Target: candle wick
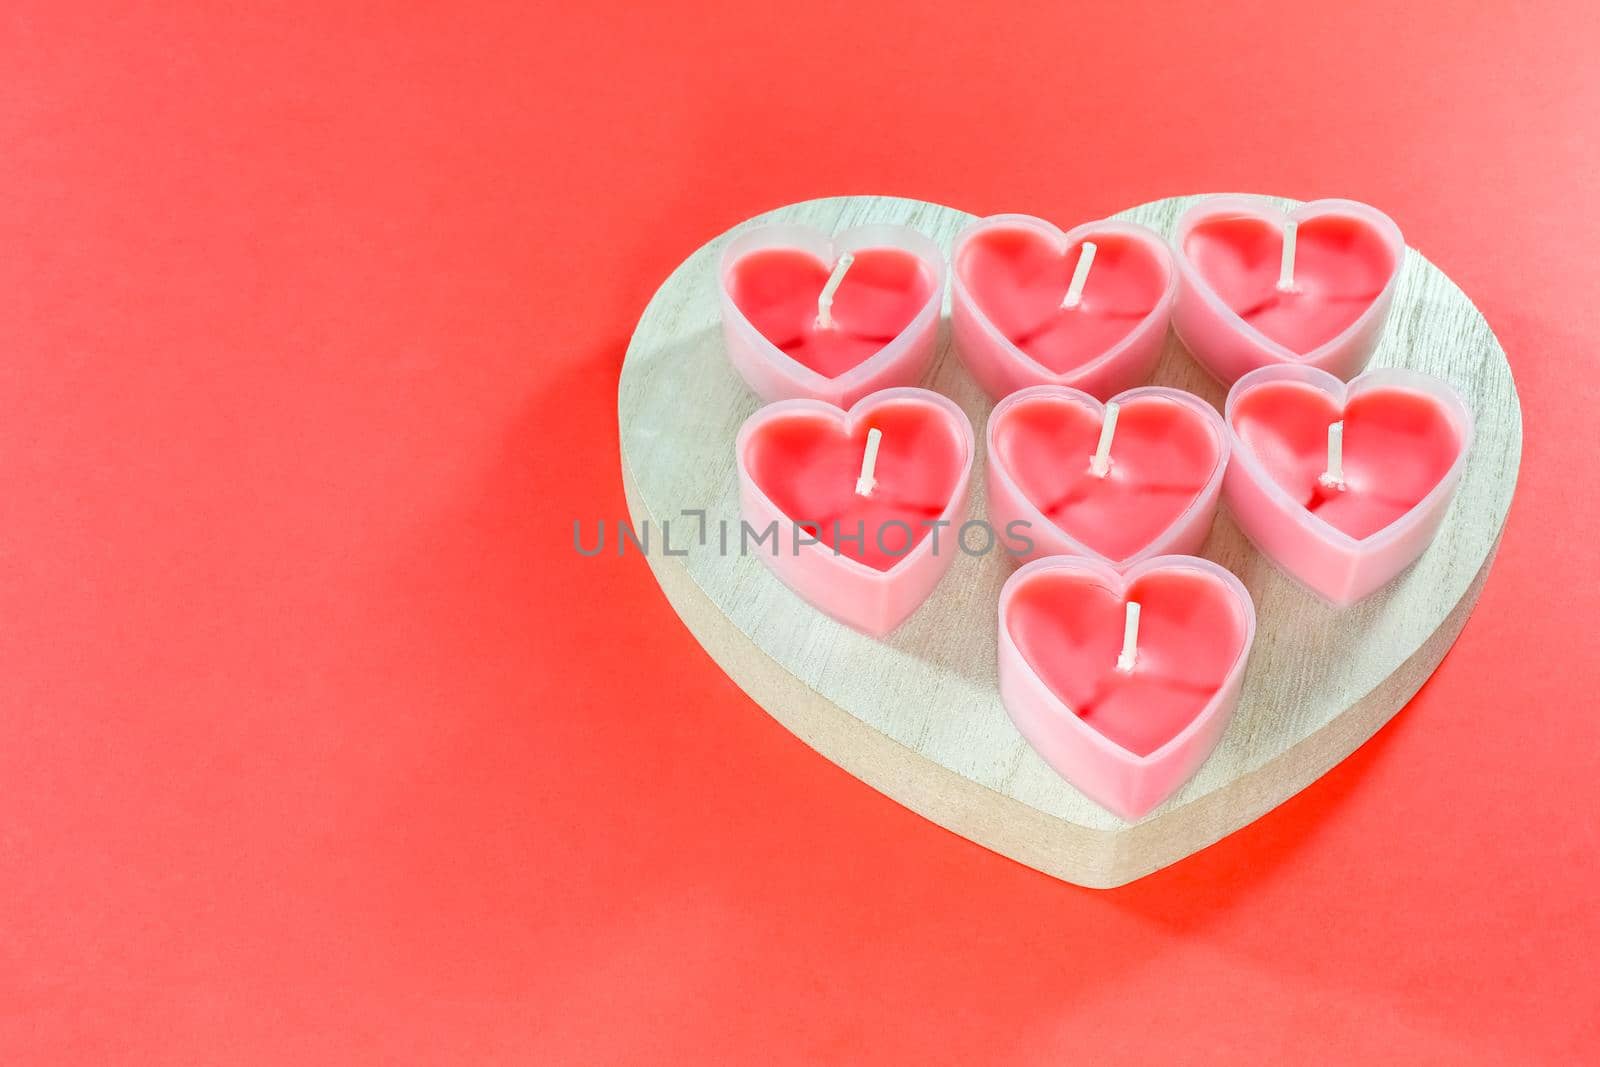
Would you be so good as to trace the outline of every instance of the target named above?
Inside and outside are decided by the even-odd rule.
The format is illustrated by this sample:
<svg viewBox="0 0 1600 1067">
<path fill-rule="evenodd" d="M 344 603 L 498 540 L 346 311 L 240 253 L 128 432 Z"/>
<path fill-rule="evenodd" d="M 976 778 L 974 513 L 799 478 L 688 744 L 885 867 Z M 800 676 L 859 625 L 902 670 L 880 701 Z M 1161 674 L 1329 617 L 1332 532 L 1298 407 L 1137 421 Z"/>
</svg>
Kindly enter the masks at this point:
<svg viewBox="0 0 1600 1067">
<path fill-rule="evenodd" d="M 1294 278 L 1297 240 L 1298 222 L 1291 220 L 1284 223 L 1282 253 L 1279 277 L 1275 287 L 1281 292 L 1292 292 L 1296 289 Z"/>
<path fill-rule="evenodd" d="M 1139 602 L 1129 601 L 1126 605 L 1125 623 L 1122 650 L 1118 657 L 1116 665 L 1117 670 L 1127 673 L 1133 672 L 1137 654 L 1137 641 L 1141 609 Z"/>
<path fill-rule="evenodd" d="M 1121 407 L 1115 402 L 1108 402 L 1105 407 L 1105 415 L 1096 450 L 1090 460 L 1090 473 L 1097 478 L 1105 478 L 1109 473 L 1111 466 L 1110 450 Z"/>
<path fill-rule="evenodd" d="M 876 428 L 870 428 L 868 434 L 861 470 L 856 483 L 855 492 L 863 497 L 870 496 L 876 485 L 874 473 L 883 432 Z"/>
<path fill-rule="evenodd" d="M 832 307 L 835 295 L 854 261 L 854 254 L 846 252 L 839 257 L 818 299 L 818 312 L 816 320 L 816 328 L 820 330 L 833 329 L 835 325 L 832 315 Z"/>
<path fill-rule="evenodd" d="M 1067 291 L 1061 303 L 1061 309 L 1070 310 L 1079 306 L 1089 273 L 1097 251 L 1097 246 L 1092 242 L 1086 242 L 1082 244 L 1079 256 Z"/>
<path fill-rule="evenodd" d="M 1343 421 L 1335 421 L 1328 426 L 1328 455 L 1326 471 L 1317 479 L 1323 487 L 1333 490 L 1344 490 L 1346 486 L 1343 473 L 1342 454 Z"/>
</svg>

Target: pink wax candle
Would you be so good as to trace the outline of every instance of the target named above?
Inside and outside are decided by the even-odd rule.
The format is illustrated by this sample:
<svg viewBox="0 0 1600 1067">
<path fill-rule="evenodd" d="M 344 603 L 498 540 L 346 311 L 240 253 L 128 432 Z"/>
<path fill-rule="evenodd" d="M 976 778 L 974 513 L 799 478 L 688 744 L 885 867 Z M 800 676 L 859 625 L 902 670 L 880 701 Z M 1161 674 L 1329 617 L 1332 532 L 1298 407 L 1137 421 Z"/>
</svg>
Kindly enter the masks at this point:
<svg viewBox="0 0 1600 1067">
<path fill-rule="evenodd" d="M 993 410 L 987 427 L 988 503 L 991 522 L 1003 529 L 1020 522 L 1033 546 L 1024 559 L 1061 554 L 1088 556 L 1122 568 L 1156 555 L 1193 554 L 1204 541 L 1213 521 L 1229 453 L 1229 436 L 1218 412 L 1190 393 L 1163 387 L 1144 387 L 1125 392 L 1103 405 L 1087 393 L 1059 386 L 1035 386 L 1009 395 Z"/>
<path fill-rule="evenodd" d="M 927 598 L 958 553 L 954 539 L 966 512 L 968 485 L 975 449 L 971 424 L 959 407 L 943 395 L 916 388 L 895 388 L 868 395 L 847 412 L 825 402 L 803 399 L 780 401 L 757 410 L 741 427 L 736 444 L 743 522 L 759 536 L 774 527 L 776 539 L 757 545 L 760 557 L 786 585 L 829 616 L 866 633 L 881 637 L 899 625 Z"/>
<path fill-rule="evenodd" d="M 1264 198 L 1232 195 L 1202 198 L 1178 220 L 1173 241 L 1180 286 L 1172 318 L 1175 331 L 1200 364 L 1226 384 L 1257 367 L 1285 364 L 1319 368 L 1346 379 L 1360 372 L 1370 359 L 1381 335 L 1406 251 L 1398 226 L 1376 208 L 1343 199 L 1310 202 L 1285 213 Z"/>
<path fill-rule="evenodd" d="M 1066 556 L 1039 559 L 1019 569 L 1003 587 L 999 603 L 999 683 L 1003 705 L 1021 733 L 1050 766 L 1096 802 L 1126 819 L 1141 818 L 1190 778 L 1214 748 L 1236 706 L 1255 629 L 1254 604 L 1238 578 L 1207 560 L 1181 556 L 1153 557 L 1121 573 L 1101 561 Z"/>
<path fill-rule="evenodd" d="M 753 228 L 736 235 L 723 252 L 720 271 L 724 339 L 731 364 L 754 392 L 765 400 L 807 397 L 846 407 L 875 389 L 916 383 L 926 370 L 935 349 L 944 284 L 944 258 L 935 242 L 906 226 L 857 226 L 833 238 L 806 226 L 774 225 Z"/>
<path fill-rule="evenodd" d="M 1473 432 L 1473 418 L 1458 394 L 1441 380 L 1410 371 L 1386 370 L 1364 373 L 1347 385 L 1325 372 L 1303 367 L 1271 367 L 1247 374 L 1230 390 L 1225 416 L 1234 439 L 1233 459 L 1224 484 L 1224 494 L 1241 529 L 1280 568 L 1335 605 L 1348 605 L 1381 587 L 1416 559 L 1436 535 L 1463 471 Z"/>
<path fill-rule="evenodd" d="M 973 222 L 957 238 L 953 249 L 952 330 L 961 359 L 975 379 L 995 400 L 1024 387 L 1041 384 L 1070 385 L 1102 399 L 1147 379 L 1160 355 L 1178 282 L 1170 250 L 1163 238 L 1143 226 L 1106 220 L 1082 225 L 1065 234 L 1045 220 L 1023 215 L 1000 215 Z"/>
</svg>

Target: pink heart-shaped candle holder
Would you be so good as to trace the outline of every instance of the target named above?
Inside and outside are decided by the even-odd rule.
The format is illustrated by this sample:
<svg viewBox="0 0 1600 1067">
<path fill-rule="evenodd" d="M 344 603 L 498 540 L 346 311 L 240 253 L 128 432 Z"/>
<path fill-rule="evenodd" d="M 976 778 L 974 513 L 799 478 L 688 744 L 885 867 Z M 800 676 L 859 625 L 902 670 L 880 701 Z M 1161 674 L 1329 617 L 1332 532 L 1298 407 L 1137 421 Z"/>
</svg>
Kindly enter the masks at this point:
<svg viewBox="0 0 1600 1067">
<path fill-rule="evenodd" d="M 770 549 L 758 541 L 755 548 L 765 564 L 797 594 L 837 621 L 873 636 L 884 636 L 911 615 L 927 598 L 958 554 L 957 535 L 966 514 L 975 443 L 971 424 L 959 406 L 941 394 L 903 386 L 862 397 L 849 411 L 809 398 L 780 401 L 757 410 L 743 423 L 735 443 L 743 522 L 760 536 L 771 525 L 778 530 Z M 879 432 L 870 477 L 863 462 L 874 429 Z"/>
<path fill-rule="evenodd" d="M 832 237 L 810 226 L 774 223 L 739 232 L 725 247 L 719 266 L 721 314 L 726 349 L 732 366 L 753 392 L 766 401 L 808 397 L 846 408 L 873 391 L 918 383 L 935 352 L 945 281 L 945 260 L 937 242 L 912 228 L 894 225 L 867 225 L 847 229 Z M 831 295 L 830 324 L 823 326 L 819 306 L 832 275 L 846 254 L 853 259 Z"/>
<path fill-rule="evenodd" d="M 1203 198 L 1182 214 L 1175 227 L 1172 246 L 1180 285 L 1172 316 L 1173 329 L 1201 366 L 1226 385 L 1263 366 L 1290 365 L 1321 369 L 1347 380 L 1365 369 L 1379 341 L 1405 260 L 1406 246 L 1397 224 L 1378 209 L 1351 200 L 1329 199 L 1308 202 L 1286 212 L 1264 197 L 1228 194 Z M 1285 278 L 1285 223 L 1297 224 L 1291 277 Z"/>
<path fill-rule="evenodd" d="M 1075 387 L 1102 399 L 1147 380 L 1159 360 L 1179 282 L 1169 246 L 1158 234 L 1142 225 L 1108 220 L 1087 223 L 1065 233 L 1044 219 L 1009 213 L 974 221 L 957 236 L 953 246 L 951 318 L 953 336 L 963 364 L 990 396 L 997 400 L 1019 389 L 1045 384 Z M 1096 247 L 1077 300 L 1064 306 L 1087 241 Z"/>
<path fill-rule="evenodd" d="M 1056 771 L 1094 801 L 1126 820 L 1140 819 L 1173 794 L 1205 761 L 1223 734 L 1237 704 L 1256 626 L 1254 606 L 1246 588 L 1227 570 L 1207 560 L 1185 556 L 1155 556 L 1121 572 L 1098 560 L 1059 555 L 1035 560 L 1014 573 L 1001 590 L 998 612 L 998 674 L 1001 699 L 1010 718 L 1031 746 Z M 1130 618 L 1138 624 L 1130 643 Z"/>
<path fill-rule="evenodd" d="M 986 432 L 988 509 L 991 522 L 1016 543 L 1032 544 L 1023 560 L 1062 554 L 1084 556 L 1124 569 L 1154 556 L 1196 553 L 1210 531 L 1229 459 L 1231 440 L 1220 414 L 1193 394 L 1167 387 L 1140 387 L 1117 395 L 1118 419 L 1108 449 L 1109 465 L 1098 473 L 1094 463 L 1108 407 L 1086 392 L 1048 384 L 1021 390 L 1003 399 L 991 413 Z"/>
<path fill-rule="evenodd" d="M 1243 533 L 1283 571 L 1335 606 L 1349 606 L 1386 584 L 1419 557 L 1438 532 L 1464 470 L 1474 431 L 1473 416 L 1458 393 L 1442 380 L 1415 371 L 1390 369 L 1369 372 L 1346 384 L 1329 373 L 1309 367 L 1276 366 L 1258 369 L 1239 379 L 1227 396 L 1225 418 L 1233 439 L 1233 454 L 1224 483 L 1224 498 Z M 1339 462 L 1334 463 L 1330 428 L 1338 424 Z"/>
</svg>

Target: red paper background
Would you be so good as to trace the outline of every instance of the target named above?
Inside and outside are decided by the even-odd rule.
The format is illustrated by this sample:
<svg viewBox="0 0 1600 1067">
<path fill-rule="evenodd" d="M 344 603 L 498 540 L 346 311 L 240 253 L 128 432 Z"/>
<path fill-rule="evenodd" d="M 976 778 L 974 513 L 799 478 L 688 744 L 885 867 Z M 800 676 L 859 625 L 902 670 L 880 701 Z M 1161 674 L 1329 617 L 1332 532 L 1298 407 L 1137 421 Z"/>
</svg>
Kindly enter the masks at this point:
<svg viewBox="0 0 1600 1067">
<path fill-rule="evenodd" d="M 1600 23 L 1591 4 L 1058 4 L 1008 9 L 925 1 L 811 6 L 477 5 L 9 5 L 0 20 L 0 904 L 0 1059 L 7 1063 L 636 1062 L 983 1062 L 1592 1061 L 1597 1055 L 1597 571 L 1596 434 Z M 656 285 L 693 248 L 748 215 L 817 194 L 886 192 L 1073 223 L 1159 196 L 1229 188 L 1379 203 L 1478 302 L 1511 354 L 1527 426 L 1520 490 L 1479 611 L 1434 679 L 1393 725 L 1310 790 L 1218 846 L 1120 892 L 1093 892 L 1054 882 L 928 824 L 816 756 L 741 695 L 680 626 L 641 562 L 574 558 L 571 520 L 621 515 L 614 386 L 629 331 Z"/>
</svg>

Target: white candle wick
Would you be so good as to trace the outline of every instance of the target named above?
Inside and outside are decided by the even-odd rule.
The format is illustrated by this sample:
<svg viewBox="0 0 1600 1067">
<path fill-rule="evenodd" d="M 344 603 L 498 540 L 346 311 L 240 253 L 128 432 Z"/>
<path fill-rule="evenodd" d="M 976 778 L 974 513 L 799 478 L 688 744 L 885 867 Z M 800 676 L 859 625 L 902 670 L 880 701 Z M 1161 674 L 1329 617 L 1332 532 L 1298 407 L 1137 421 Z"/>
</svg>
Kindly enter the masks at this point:
<svg viewBox="0 0 1600 1067">
<path fill-rule="evenodd" d="M 1346 489 L 1343 472 L 1342 459 L 1342 447 L 1343 425 L 1342 421 L 1335 421 L 1328 426 L 1328 454 L 1326 471 L 1319 477 L 1319 482 L 1326 488 L 1337 490 Z"/>
<path fill-rule="evenodd" d="M 862 496 L 870 496 L 876 485 L 874 473 L 883 432 L 876 428 L 870 428 L 868 434 L 860 475 L 856 483 L 855 492 Z"/>
<path fill-rule="evenodd" d="M 1297 239 L 1298 222 L 1290 220 L 1284 224 L 1282 254 L 1279 277 L 1275 287 L 1281 292 L 1291 292 L 1295 290 L 1294 275 Z"/>
<path fill-rule="evenodd" d="M 1114 435 L 1121 407 L 1115 402 L 1108 402 L 1105 407 L 1105 414 L 1095 453 L 1091 456 L 1090 471 L 1093 476 L 1104 479 L 1109 473 L 1111 466 L 1110 449 Z"/>
<path fill-rule="evenodd" d="M 841 255 L 836 262 L 832 272 L 818 299 L 818 314 L 816 320 L 816 328 L 824 330 L 835 328 L 831 312 L 833 301 L 837 291 L 854 261 L 854 255 L 848 252 Z"/>
<path fill-rule="evenodd" d="M 1141 606 L 1138 602 L 1129 601 L 1126 605 L 1125 625 L 1122 650 L 1118 657 L 1116 666 L 1119 671 L 1130 672 L 1134 669 L 1136 659 L 1137 643 Z"/>
<path fill-rule="evenodd" d="M 1062 309 L 1074 309 L 1080 304 L 1084 288 L 1098 247 L 1092 242 L 1084 242 L 1067 291 L 1061 304 Z"/>
</svg>

